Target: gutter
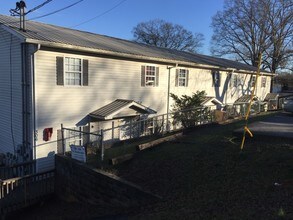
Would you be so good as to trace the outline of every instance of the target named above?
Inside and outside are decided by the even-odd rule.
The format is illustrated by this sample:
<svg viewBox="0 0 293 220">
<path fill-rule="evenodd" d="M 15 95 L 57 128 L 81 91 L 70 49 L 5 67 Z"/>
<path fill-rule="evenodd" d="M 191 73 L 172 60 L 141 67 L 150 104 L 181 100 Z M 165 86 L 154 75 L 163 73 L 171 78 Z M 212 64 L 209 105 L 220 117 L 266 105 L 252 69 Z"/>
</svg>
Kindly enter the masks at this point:
<svg viewBox="0 0 293 220">
<path fill-rule="evenodd" d="M 31 81 L 31 95 L 32 93 L 31 102 L 32 115 L 31 113 L 32 120 L 32 128 L 33 134 L 32 139 L 33 143 L 32 148 L 33 146 L 32 153 L 32 159 L 36 160 L 36 142 L 38 137 L 36 136 L 38 135 L 36 132 L 36 114 L 35 95 L 35 53 L 40 49 L 41 45 L 40 44 L 36 44 L 38 45 L 35 45 L 35 49 L 31 55 L 30 55 L 31 73 L 30 71 Z"/>
<path fill-rule="evenodd" d="M 34 64 L 35 62 L 34 53 L 36 53 L 40 47 L 38 46 L 34 49 L 32 53 L 30 53 L 29 48 L 30 44 L 26 43 L 21 43 L 22 63 L 22 97 L 23 119 L 23 143 L 24 151 L 29 154 L 29 160 L 36 159 L 36 153 L 35 148 L 36 144 L 35 131 L 36 126 L 35 111 L 35 93 Z"/>
</svg>

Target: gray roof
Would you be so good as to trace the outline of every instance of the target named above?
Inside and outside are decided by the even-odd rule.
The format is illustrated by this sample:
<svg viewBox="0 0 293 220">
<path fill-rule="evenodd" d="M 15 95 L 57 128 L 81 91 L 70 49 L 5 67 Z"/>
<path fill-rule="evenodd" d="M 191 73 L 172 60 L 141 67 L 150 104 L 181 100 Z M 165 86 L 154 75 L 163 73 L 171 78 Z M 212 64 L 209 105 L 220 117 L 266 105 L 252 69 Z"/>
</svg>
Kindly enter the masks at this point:
<svg viewBox="0 0 293 220">
<path fill-rule="evenodd" d="M 264 99 L 264 101 L 277 100 L 279 96 L 279 94 L 277 93 L 268 93 Z"/>
<path fill-rule="evenodd" d="M 210 96 L 207 96 L 203 97 L 203 100 L 201 104 L 204 105 L 208 103 L 210 101 L 214 103 L 216 103 L 222 105 L 223 105 L 223 103 L 214 97 Z"/>
<path fill-rule="evenodd" d="M 116 99 L 116 100 L 88 114 L 92 117 L 104 120 L 107 120 L 115 118 L 119 115 L 119 117 L 127 117 L 142 114 L 152 114 L 156 113 L 155 111 L 148 108 L 138 103 L 133 100 Z M 127 113 L 123 115 L 119 114 L 120 113 L 127 109 L 134 110 L 132 111 Z"/>
<path fill-rule="evenodd" d="M 251 95 L 244 95 L 240 97 L 234 102 L 234 104 L 238 104 L 249 103 L 251 98 Z M 255 95 L 253 98 L 253 101 L 257 101 L 258 99 Z"/>
<path fill-rule="evenodd" d="M 186 52 L 163 48 L 156 47 L 138 43 L 131 41 L 120 39 L 102 35 L 56 26 L 33 21 L 26 21 L 26 32 L 19 30 L 19 19 L 11 16 L 0 15 L 0 24 L 3 24 L 13 30 L 19 35 L 23 37 L 28 42 L 43 42 L 40 44 L 56 45 L 62 45 L 71 47 L 71 49 L 76 49 L 76 47 L 80 47 L 86 50 L 97 50 L 110 53 L 110 52 L 122 55 L 133 56 L 139 57 L 140 59 L 157 60 L 159 59 L 173 62 L 179 64 L 189 63 L 195 65 L 205 65 L 225 69 L 230 68 L 243 71 L 257 71 L 258 68 L 238 62 L 220 58 Z"/>
</svg>

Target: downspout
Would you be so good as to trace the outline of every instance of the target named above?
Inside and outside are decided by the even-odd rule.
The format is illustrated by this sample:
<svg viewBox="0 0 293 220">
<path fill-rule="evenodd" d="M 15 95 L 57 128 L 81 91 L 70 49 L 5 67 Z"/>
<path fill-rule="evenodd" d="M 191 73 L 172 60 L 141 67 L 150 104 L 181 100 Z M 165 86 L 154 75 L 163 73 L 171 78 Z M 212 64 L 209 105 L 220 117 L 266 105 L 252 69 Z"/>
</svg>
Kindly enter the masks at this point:
<svg viewBox="0 0 293 220">
<path fill-rule="evenodd" d="M 177 68 L 178 66 L 177 62 L 175 65 L 176 66 L 167 66 L 168 72 L 168 80 L 167 95 L 167 109 L 166 128 L 167 132 L 168 132 L 170 128 L 169 123 L 169 117 L 170 109 L 169 104 L 170 106 L 169 102 L 170 104 L 170 83 L 171 69 L 173 68 Z"/>
<path fill-rule="evenodd" d="M 36 159 L 36 144 L 38 136 L 36 129 L 36 114 L 35 95 L 35 53 L 39 50 L 40 50 L 41 45 L 39 44 L 38 43 L 35 47 L 34 51 L 32 52 L 30 56 L 31 66 L 30 76 L 31 82 L 31 96 L 32 94 L 31 101 L 31 106 L 32 112 L 31 116 L 32 118 L 32 130 L 30 131 L 33 131 L 32 138 L 33 145 L 32 146 L 32 153 L 31 157 L 33 161 L 34 160 Z"/>
<path fill-rule="evenodd" d="M 29 153 L 28 158 L 25 159 L 29 161 L 35 159 L 35 149 L 36 144 L 35 133 L 36 122 L 35 117 L 35 101 L 34 68 L 34 53 L 39 50 L 39 46 L 30 54 L 28 48 L 30 44 L 24 43 L 21 44 L 22 56 L 22 97 L 23 119 L 23 152 L 20 153 Z"/>
<path fill-rule="evenodd" d="M 18 156 L 25 156 L 23 155 L 29 147 L 28 128 L 29 127 L 28 124 L 29 113 L 28 108 L 28 87 L 29 85 L 27 79 L 27 47 L 26 43 L 22 43 L 21 46 L 21 53 L 22 61 L 21 59 L 22 65 L 22 112 L 23 116 L 22 123 L 22 148 L 21 152 L 18 153 Z"/>
</svg>

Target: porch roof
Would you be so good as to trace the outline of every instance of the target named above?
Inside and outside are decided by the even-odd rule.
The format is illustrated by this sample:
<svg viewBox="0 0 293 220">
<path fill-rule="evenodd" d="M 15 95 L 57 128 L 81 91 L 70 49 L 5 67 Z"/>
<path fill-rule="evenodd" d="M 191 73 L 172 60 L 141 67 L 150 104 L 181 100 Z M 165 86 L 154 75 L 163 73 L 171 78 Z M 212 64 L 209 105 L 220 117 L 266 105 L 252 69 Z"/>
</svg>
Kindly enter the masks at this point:
<svg viewBox="0 0 293 220">
<path fill-rule="evenodd" d="M 116 99 L 116 100 L 92 112 L 88 115 L 90 116 L 97 119 L 104 120 L 109 120 L 117 118 L 122 118 L 140 115 L 141 114 L 154 114 L 157 112 L 133 100 Z"/>
<path fill-rule="evenodd" d="M 212 104 L 217 105 L 217 104 L 222 105 L 224 104 L 216 98 L 211 96 L 205 96 L 204 99 L 201 104 L 204 105 L 208 105 Z"/>
<path fill-rule="evenodd" d="M 234 104 L 238 104 L 249 103 L 251 98 L 251 95 L 244 95 L 240 97 L 234 102 Z M 253 101 L 257 101 L 258 99 L 258 97 L 254 96 L 253 99 Z"/>
<path fill-rule="evenodd" d="M 265 98 L 264 101 L 277 100 L 279 96 L 279 94 L 277 93 L 268 93 Z"/>
</svg>

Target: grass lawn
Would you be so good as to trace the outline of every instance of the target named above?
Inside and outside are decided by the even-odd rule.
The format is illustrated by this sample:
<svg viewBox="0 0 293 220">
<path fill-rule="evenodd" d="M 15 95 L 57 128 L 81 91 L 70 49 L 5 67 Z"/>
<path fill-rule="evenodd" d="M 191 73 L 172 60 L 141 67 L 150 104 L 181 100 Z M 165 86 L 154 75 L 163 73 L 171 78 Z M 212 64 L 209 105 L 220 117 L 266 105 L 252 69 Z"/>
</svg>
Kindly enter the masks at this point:
<svg viewBox="0 0 293 220">
<path fill-rule="evenodd" d="M 293 145 L 292 141 L 279 138 L 248 138 L 244 148 L 240 152 L 240 139 L 233 138 L 233 129 L 244 126 L 244 121 L 223 125 L 213 125 L 195 129 L 187 134 L 182 139 L 162 144 L 154 148 L 137 154 L 132 160 L 112 168 L 111 172 L 139 185 L 148 190 L 163 197 L 161 202 L 142 207 L 129 214 L 134 219 L 238 219 L 293 219 Z M 267 116 L 261 116 L 250 119 L 250 123 L 259 120 Z"/>
</svg>

